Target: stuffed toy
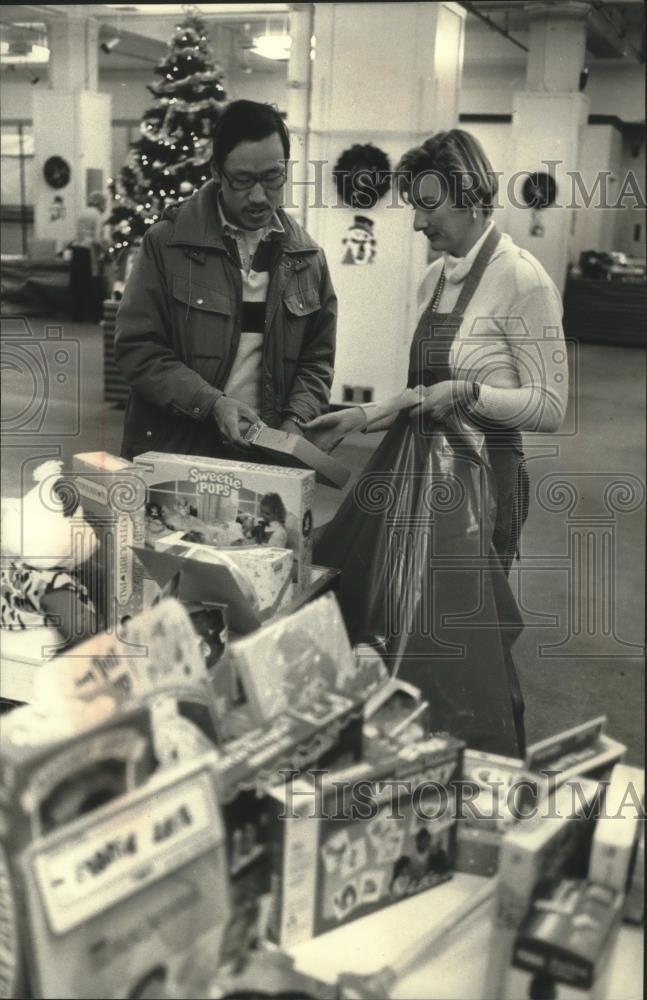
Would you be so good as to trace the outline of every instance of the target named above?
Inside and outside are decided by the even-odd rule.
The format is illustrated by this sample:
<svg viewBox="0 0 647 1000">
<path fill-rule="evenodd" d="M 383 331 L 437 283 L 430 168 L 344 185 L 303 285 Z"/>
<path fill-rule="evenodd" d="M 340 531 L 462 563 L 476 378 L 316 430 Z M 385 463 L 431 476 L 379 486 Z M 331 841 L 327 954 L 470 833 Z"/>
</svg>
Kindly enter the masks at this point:
<svg viewBox="0 0 647 1000">
<path fill-rule="evenodd" d="M 2 562 L 0 566 L 2 657 L 38 663 L 85 639 L 96 632 L 96 614 L 87 590 L 80 579 L 81 571 L 98 548 L 97 536 L 85 519 L 84 511 L 73 488 L 62 476 L 62 461 L 50 460 L 37 467 L 33 474 L 35 485 L 23 499 L 2 499 Z"/>
</svg>

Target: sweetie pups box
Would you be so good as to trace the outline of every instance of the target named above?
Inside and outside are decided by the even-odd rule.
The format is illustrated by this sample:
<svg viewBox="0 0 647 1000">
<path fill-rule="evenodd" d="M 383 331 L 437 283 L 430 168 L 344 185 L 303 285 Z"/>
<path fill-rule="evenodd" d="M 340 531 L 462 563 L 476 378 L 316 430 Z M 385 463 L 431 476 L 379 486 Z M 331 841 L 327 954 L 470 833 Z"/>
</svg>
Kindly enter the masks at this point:
<svg viewBox="0 0 647 1000">
<path fill-rule="evenodd" d="M 191 540 L 220 547 L 233 545 L 258 544 L 290 549 L 294 555 L 293 578 L 297 594 L 309 586 L 312 560 L 312 538 L 315 473 L 308 470 L 198 457 L 149 452 L 136 457 L 135 464 L 148 488 L 146 510 L 149 544 L 155 544 L 155 537 L 163 538 L 168 531 L 183 531 Z"/>
</svg>

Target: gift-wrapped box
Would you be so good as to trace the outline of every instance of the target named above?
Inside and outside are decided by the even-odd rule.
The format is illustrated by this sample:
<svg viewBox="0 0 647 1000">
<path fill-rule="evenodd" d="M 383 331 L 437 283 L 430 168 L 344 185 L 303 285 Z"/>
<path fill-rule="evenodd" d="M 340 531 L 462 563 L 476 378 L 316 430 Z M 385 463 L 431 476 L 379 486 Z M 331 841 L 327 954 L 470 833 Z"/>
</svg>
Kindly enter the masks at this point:
<svg viewBox="0 0 647 1000">
<path fill-rule="evenodd" d="M 209 545 L 195 544 L 170 535 L 159 540 L 155 548 L 160 551 L 230 568 L 240 587 L 254 609 L 264 616 L 271 616 L 289 605 L 293 597 L 292 571 L 294 555 L 290 549 L 258 546 L 219 548 Z"/>
<path fill-rule="evenodd" d="M 239 677 L 252 718 L 259 724 L 270 719 L 289 706 L 306 710 L 316 701 L 318 695 L 327 690 L 352 691 L 357 670 L 356 662 L 336 599 L 332 594 L 326 594 L 292 614 L 270 623 L 245 638 L 232 643 L 229 652 L 234 673 Z"/>
<path fill-rule="evenodd" d="M 455 781 L 460 777 L 463 743 L 448 736 L 437 736 L 406 747 L 393 744 L 387 751 L 344 771 L 305 775 L 270 789 L 274 808 L 270 833 L 272 865 L 272 909 L 268 933 L 283 946 L 289 947 L 450 879 L 455 857 Z"/>
</svg>

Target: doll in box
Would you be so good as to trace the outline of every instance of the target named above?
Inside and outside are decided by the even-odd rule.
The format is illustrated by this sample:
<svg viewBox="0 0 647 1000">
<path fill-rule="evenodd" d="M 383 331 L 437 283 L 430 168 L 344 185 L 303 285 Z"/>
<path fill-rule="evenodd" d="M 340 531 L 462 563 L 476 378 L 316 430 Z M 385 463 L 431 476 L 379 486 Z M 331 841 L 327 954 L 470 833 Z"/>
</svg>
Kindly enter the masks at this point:
<svg viewBox="0 0 647 1000">
<path fill-rule="evenodd" d="M 62 461 L 51 460 L 39 466 L 32 474 L 36 485 L 21 499 L 2 500 L 2 536 L 1 601 L 2 655 L 10 659 L 38 662 L 83 640 L 96 633 L 96 614 L 82 577 L 98 547 L 97 535 L 86 520 L 76 492 L 62 477 Z"/>
</svg>

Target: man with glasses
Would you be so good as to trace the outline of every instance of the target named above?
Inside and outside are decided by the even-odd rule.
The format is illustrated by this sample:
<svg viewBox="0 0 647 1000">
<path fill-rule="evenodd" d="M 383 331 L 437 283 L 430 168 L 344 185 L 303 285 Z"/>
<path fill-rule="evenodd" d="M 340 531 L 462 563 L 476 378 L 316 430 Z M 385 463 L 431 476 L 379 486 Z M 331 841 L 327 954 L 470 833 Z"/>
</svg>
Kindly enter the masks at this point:
<svg viewBox="0 0 647 1000">
<path fill-rule="evenodd" d="M 289 131 L 279 113 L 269 105 L 240 100 L 227 106 L 213 130 L 212 179 L 183 204 L 167 209 L 161 221 L 146 231 L 118 311 L 115 356 L 131 388 L 125 419 L 122 453 L 127 458 L 148 450 L 232 458 L 236 449 L 245 448 L 244 434 L 255 421 L 299 433 L 302 425 L 328 409 L 334 362 L 337 303 L 323 251 L 281 207 L 290 153 Z"/>
</svg>

